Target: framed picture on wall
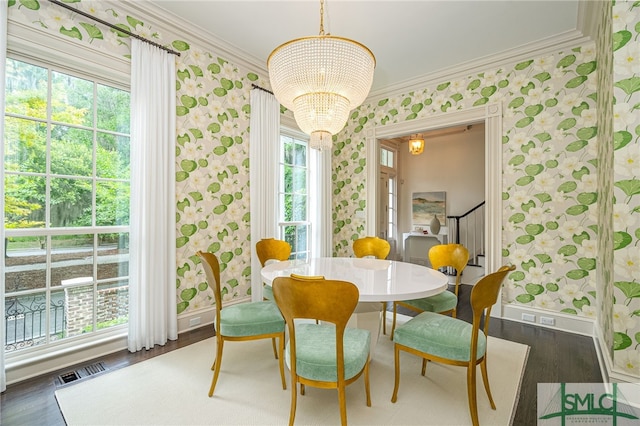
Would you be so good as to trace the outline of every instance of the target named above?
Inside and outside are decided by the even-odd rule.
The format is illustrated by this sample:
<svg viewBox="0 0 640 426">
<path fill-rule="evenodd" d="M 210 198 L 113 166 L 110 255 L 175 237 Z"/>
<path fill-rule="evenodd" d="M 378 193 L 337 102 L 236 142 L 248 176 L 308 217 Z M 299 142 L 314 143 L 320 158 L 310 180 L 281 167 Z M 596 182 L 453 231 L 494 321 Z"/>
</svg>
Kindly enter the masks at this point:
<svg viewBox="0 0 640 426">
<path fill-rule="evenodd" d="M 412 194 L 412 220 L 414 226 L 423 225 L 429 225 L 434 217 L 435 215 L 441 224 L 446 224 L 446 192 L 441 191 L 439 192 L 416 192 Z"/>
</svg>

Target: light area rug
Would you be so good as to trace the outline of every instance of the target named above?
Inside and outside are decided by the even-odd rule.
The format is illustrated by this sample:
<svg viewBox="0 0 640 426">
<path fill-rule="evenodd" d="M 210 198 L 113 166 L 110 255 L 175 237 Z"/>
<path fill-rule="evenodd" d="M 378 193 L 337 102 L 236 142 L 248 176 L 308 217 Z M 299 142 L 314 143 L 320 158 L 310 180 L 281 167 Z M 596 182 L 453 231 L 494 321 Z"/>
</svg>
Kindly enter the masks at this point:
<svg viewBox="0 0 640 426">
<path fill-rule="evenodd" d="M 274 357 L 270 340 L 225 343 L 221 372 L 213 398 L 207 396 L 212 376 L 211 366 L 215 351 L 215 338 L 211 338 L 136 364 L 58 389 L 55 395 L 67 425 L 288 425 L 291 395 L 289 370 L 285 368 L 288 390 L 282 390 L 277 361 Z M 363 376 L 347 387 L 346 393 L 348 424 L 355 425 L 471 425 L 466 390 L 466 368 L 428 363 L 426 376 L 421 376 L 421 359 L 401 351 L 400 361 L 401 372 L 398 399 L 395 404 L 390 401 L 394 384 L 394 368 L 393 345 L 388 335 L 380 335 L 370 368 L 372 407 L 366 406 Z M 488 366 L 491 389 L 497 409 L 492 411 L 483 386 L 479 367 L 477 392 L 480 425 L 511 425 L 518 397 L 529 346 L 490 337 L 488 343 Z M 295 425 L 338 425 L 340 421 L 337 391 L 333 389 L 320 389 L 307 386 L 305 396 L 298 395 Z"/>
</svg>

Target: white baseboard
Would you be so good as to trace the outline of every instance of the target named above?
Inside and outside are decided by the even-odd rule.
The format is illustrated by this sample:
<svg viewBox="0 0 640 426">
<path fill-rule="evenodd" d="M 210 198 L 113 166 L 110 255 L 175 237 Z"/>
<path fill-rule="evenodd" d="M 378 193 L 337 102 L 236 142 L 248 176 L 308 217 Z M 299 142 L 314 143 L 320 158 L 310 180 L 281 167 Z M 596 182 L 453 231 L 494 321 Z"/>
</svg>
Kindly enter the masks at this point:
<svg viewBox="0 0 640 426">
<path fill-rule="evenodd" d="M 178 334 L 208 325 L 213 325 L 215 318 L 215 307 L 211 305 L 211 307 L 187 313 L 178 317 Z"/>
<path fill-rule="evenodd" d="M 604 382 L 611 383 L 633 383 L 638 386 L 639 392 L 635 395 L 640 395 L 640 384 L 637 377 L 616 369 L 614 362 L 606 345 L 602 335 L 602 331 L 596 322 L 594 326 L 594 342 Z M 633 402 L 634 406 L 640 406 L 640 398 L 638 396 Z"/>
<path fill-rule="evenodd" d="M 97 341 L 87 342 L 83 344 L 79 343 L 69 344 L 67 349 L 59 349 L 53 352 L 46 351 L 41 354 L 30 353 L 28 357 L 12 356 L 6 361 L 6 378 L 9 385 L 48 373 L 105 356 L 112 353 L 127 349 L 127 343 L 126 330 L 119 335 Z M 215 316 L 215 307 L 208 308 L 186 314 L 178 318 L 178 334 L 197 328 L 213 324 Z"/>
<path fill-rule="evenodd" d="M 610 358 L 604 350 L 605 349 L 603 345 L 604 341 L 602 338 L 599 328 L 596 323 L 594 326 L 594 333 L 593 337 L 594 341 L 594 344 L 603 382 L 607 383 L 610 382 L 609 373 L 610 370 L 608 366 L 611 362 Z"/>
<path fill-rule="evenodd" d="M 523 306 L 510 304 L 508 305 L 503 305 L 502 314 L 502 318 L 511 320 L 527 324 L 589 336 L 594 336 L 594 320 L 589 318 L 576 316 Z M 524 320 L 531 317 L 532 321 Z M 547 324 L 540 322 L 546 320 Z"/>
<path fill-rule="evenodd" d="M 111 353 L 117 352 L 127 348 L 127 339 L 126 334 L 118 336 L 114 336 L 110 338 L 84 345 L 79 344 L 67 350 L 60 350 L 54 353 L 44 353 L 39 356 L 32 356 L 31 358 L 22 360 L 8 360 L 5 366 L 5 370 L 7 383 L 9 385 L 35 377 L 96 359 Z"/>
</svg>

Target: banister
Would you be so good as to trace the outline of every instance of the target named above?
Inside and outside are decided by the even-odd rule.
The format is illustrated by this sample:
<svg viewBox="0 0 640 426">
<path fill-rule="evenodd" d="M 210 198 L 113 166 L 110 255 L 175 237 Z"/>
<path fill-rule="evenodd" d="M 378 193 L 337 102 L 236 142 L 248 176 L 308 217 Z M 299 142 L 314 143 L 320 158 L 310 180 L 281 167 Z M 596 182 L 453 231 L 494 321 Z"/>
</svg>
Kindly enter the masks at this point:
<svg viewBox="0 0 640 426">
<path fill-rule="evenodd" d="M 482 202 L 465 213 L 461 215 L 457 216 L 447 216 L 447 219 L 455 219 L 459 221 L 459 219 L 463 218 L 469 215 L 484 205 L 485 205 L 485 201 L 482 201 Z"/>
<path fill-rule="evenodd" d="M 485 201 L 483 201 L 465 213 L 461 215 L 457 216 L 446 216 L 448 220 L 449 219 L 454 219 L 455 221 L 455 242 L 458 243 L 460 242 L 460 220 L 468 216 L 480 208 L 485 205 Z M 474 250 L 475 252 L 475 247 Z"/>
</svg>

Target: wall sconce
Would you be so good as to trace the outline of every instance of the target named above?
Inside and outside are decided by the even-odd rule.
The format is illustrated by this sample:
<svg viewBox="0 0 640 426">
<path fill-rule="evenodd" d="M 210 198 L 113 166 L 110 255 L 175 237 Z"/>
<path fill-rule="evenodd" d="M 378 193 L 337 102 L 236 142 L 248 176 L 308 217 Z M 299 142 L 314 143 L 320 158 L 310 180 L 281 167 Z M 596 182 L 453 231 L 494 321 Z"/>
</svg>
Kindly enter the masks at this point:
<svg viewBox="0 0 640 426">
<path fill-rule="evenodd" d="M 409 150 L 412 155 L 418 155 L 422 153 L 424 149 L 424 144 L 425 142 L 422 134 L 415 134 L 410 136 L 409 143 Z"/>
</svg>

